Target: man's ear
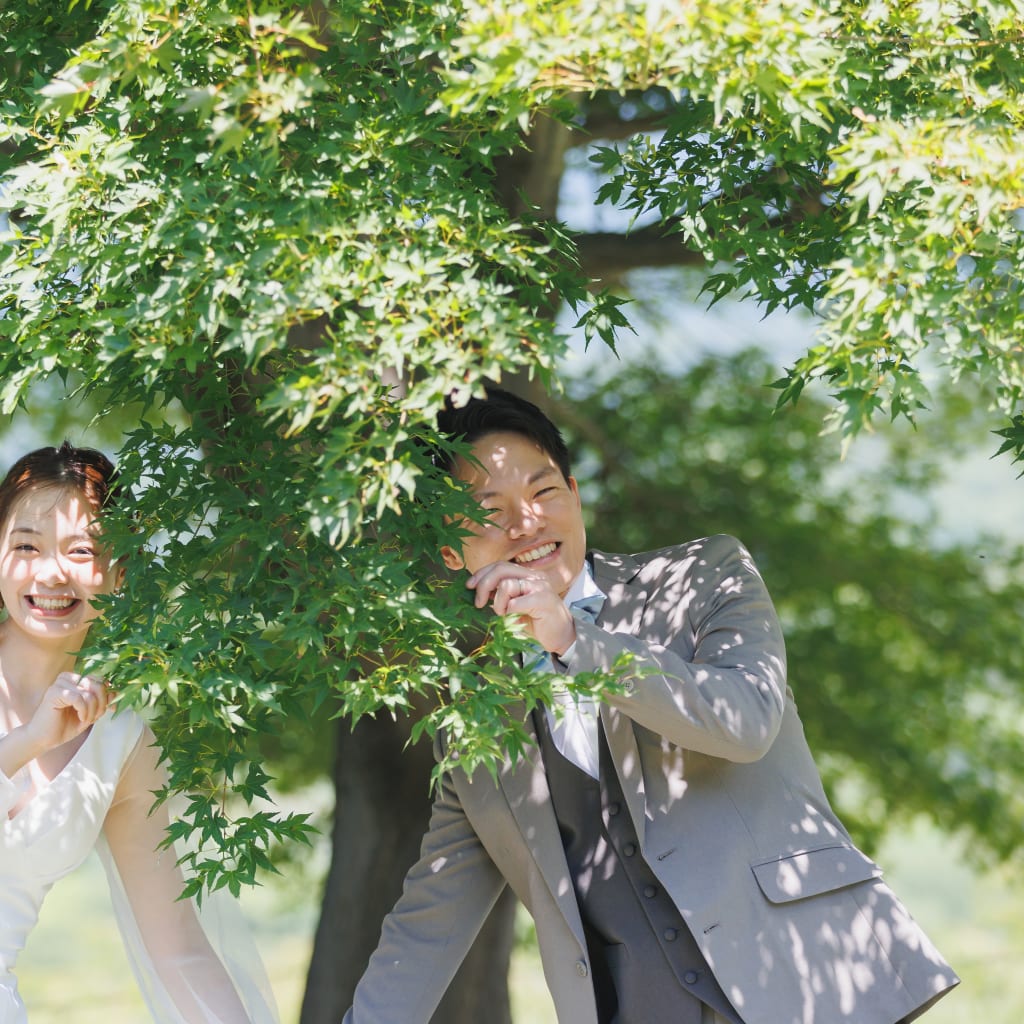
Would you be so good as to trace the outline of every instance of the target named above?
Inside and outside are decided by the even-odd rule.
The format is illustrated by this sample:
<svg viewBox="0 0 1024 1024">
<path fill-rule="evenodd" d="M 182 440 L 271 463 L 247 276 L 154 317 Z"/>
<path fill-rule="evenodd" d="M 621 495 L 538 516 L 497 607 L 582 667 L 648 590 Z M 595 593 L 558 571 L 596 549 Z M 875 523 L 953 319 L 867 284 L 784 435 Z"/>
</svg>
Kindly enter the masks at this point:
<svg viewBox="0 0 1024 1024">
<path fill-rule="evenodd" d="M 445 565 L 451 570 L 460 570 L 466 566 L 462 557 L 455 549 L 447 545 L 441 547 L 440 552 Z"/>
</svg>

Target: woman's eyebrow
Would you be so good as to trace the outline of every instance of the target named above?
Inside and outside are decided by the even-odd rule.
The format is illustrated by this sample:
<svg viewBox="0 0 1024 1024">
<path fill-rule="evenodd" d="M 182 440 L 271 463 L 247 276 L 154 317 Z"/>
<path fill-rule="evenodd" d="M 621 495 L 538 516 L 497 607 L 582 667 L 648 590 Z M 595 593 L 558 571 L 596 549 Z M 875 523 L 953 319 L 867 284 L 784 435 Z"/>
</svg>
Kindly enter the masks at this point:
<svg viewBox="0 0 1024 1024">
<path fill-rule="evenodd" d="M 11 535 L 18 534 L 23 534 L 33 536 L 41 536 L 41 531 L 34 527 L 22 525 L 13 527 L 10 531 Z M 88 542 L 93 543 L 96 539 L 94 535 L 87 533 L 81 533 L 65 538 L 67 543 L 71 543 Z"/>
</svg>

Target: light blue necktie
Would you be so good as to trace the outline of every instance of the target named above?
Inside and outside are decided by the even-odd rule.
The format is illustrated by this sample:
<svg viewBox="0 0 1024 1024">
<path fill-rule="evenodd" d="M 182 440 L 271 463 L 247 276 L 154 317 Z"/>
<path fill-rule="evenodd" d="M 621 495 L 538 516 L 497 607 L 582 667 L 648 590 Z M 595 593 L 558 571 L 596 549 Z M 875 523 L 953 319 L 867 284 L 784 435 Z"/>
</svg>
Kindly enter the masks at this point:
<svg viewBox="0 0 1024 1024">
<path fill-rule="evenodd" d="M 605 601 L 605 596 L 602 594 L 594 594 L 571 603 L 570 610 L 575 613 L 577 617 L 592 623 L 596 621 Z"/>
</svg>

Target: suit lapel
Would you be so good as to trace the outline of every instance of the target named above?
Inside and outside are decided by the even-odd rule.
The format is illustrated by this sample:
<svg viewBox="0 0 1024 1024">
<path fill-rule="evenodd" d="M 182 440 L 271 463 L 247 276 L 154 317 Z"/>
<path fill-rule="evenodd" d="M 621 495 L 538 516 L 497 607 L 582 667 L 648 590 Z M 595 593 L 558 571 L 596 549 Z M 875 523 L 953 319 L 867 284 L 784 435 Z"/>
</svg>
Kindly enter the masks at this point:
<svg viewBox="0 0 1024 1024">
<path fill-rule="evenodd" d="M 597 619 L 597 624 L 606 630 L 635 636 L 639 633 L 648 596 L 647 588 L 640 575 L 641 566 L 629 555 L 609 555 L 595 550 L 591 555 L 594 580 L 607 598 Z"/>
<path fill-rule="evenodd" d="M 542 756 L 532 717 L 527 714 L 524 724 L 531 740 L 516 763 L 506 761 L 499 771 L 498 781 L 522 837 L 555 902 L 572 929 L 582 949 L 586 948 L 584 932 L 554 811 Z"/>
<path fill-rule="evenodd" d="M 640 575 L 640 565 L 629 555 L 610 556 L 595 551 L 592 556 L 595 582 L 608 597 L 596 622 L 607 631 L 637 636 L 640 632 L 648 597 L 647 585 Z M 606 704 L 601 704 L 600 714 L 613 764 L 616 768 L 637 836 L 644 849 L 646 814 L 645 787 L 640 756 L 632 721 L 628 716 L 616 712 Z"/>
</svg>

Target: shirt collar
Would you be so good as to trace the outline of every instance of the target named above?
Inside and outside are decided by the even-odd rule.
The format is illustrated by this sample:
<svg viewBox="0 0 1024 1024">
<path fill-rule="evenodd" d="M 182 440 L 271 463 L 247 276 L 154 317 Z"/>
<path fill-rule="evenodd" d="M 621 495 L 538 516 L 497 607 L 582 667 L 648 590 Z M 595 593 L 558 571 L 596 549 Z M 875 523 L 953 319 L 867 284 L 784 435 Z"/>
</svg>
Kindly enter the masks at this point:
<svg viewBox="0 0 1024 1024">
<path fill-rule="evenodd" d="M 589 564 L 585 561 L 584 566 L 571 585 L 563 600 L 567 607 L 577 601 L 596 596 L 607 597 L 594 581 Z"/>
</svg>

